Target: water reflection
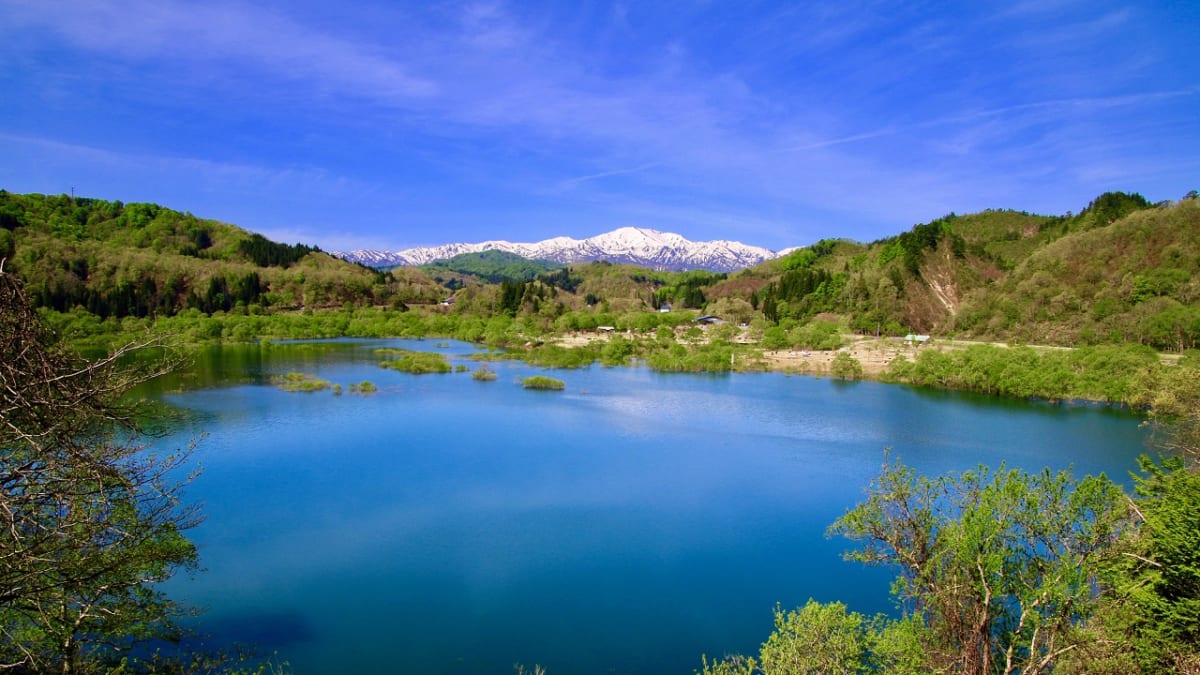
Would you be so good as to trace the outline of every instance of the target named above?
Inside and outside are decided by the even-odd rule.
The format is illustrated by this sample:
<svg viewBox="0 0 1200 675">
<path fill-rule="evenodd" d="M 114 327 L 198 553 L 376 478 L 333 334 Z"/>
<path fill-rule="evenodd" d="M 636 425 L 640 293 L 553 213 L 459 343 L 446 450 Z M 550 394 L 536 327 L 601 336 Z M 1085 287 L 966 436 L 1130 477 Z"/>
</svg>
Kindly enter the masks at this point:
<svg viewBox="0 0 1200 675">
<path fill-rule="evenodd" d="M 773 604 L 842 599 L 861 612 L 888 611 L 887 573 L 840 561 L 845 542 L 824 538 L 826 525 L 860 499 L 889 445 L 909 463 L 930 473 L 1001 462 L 1035 470 L 1047 466 L 1123 475 L 1142 448 L 1143 432 L 1130 414 L 1085 407 L 1031 405 L 867 383 L 847 387 L 828 380 L 767 374 L 703 377 L 660 375 L 641 368 L 590 368 L 553 373 L 568 384 L 563 393 L 527 392 L 518 381 L 539 370 L 509 361 L 495 363 L 496 382 L 476 383 L 468 373 L 416 376 L 378 369 L 374 349 L 384 346 L 435 349 L 464 360 L 475 349 L 457 342 L 343 341 L 217 350 L 200 362 L 190 388 L 163 385 L 165 399 L 196 413 L 195 424 L 210 434 L 198 452 L 206 468 L 191 493 L 206 503 L 207 522 L 195 532 L 207 573 L 170 584 L 173 595 L 210 607 L 213 618 L 245 617 L 282 627 L 259 634 L 266 650 L 281 649 L 298 672 L 393 672 L 400 652 L 407 670 L 432 673 L 507 672 L 515 662 L 540 662 L 554 672 L 690 673 L 701 654 L 753 650 L 769 631 Z M 344 384 L 368 379 L 380 387 L 373 396 L 286 393 L 266 384 L 270 375 L 294 370 Z"/>
</svg>

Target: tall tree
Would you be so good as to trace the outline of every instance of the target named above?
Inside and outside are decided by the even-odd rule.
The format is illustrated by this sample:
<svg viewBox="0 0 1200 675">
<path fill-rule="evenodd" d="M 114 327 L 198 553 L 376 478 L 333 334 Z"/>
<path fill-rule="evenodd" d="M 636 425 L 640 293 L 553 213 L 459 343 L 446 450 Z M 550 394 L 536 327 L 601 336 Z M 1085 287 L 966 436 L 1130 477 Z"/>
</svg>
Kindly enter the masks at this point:
<svg viewBox="0 0 1200 675">
<path fill-rule="evenodd" d="M 154 587 L 178 569 L 196 565 L 196 550 L 182 533 L 199 520 L 197 510 L 184 504 L 176 476 L 188 452 L 165 457 L 152 456 L 138 441 L 144 432 L 141 407 L 124 403 L 122 397 L 134 385 L 162 372 L 165 366 L 130 367 L 122 365 L 125 356 L 148 345 L 131 345 L 99 361 L 87 362 L 59 348 L 28 303 L 18 280 L 0 269 L 0 610 L 0 666 L 24 672 L 91 673 L 98 663 L 117 658 L 139 640 L 174 635 L 175 605 Z"/>
</svg>

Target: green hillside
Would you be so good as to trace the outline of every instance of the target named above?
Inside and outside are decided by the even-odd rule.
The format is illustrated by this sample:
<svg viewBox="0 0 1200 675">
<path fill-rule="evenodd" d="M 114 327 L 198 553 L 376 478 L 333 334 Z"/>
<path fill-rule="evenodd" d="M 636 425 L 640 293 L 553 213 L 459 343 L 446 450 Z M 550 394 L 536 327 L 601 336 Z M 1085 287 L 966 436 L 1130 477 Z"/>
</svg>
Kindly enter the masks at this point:
<svg viewBox="0 0 1200 675">
<path fill-rule="evenodd" d="M 454 257 L 420 266 L 421 270 L 441 283 L 457 275 L 469 275 L 490 283 L 499 283 L 503 281 L 528 281 L 546 272 L 561 268 L 564 265 L 544 260 L 531 260 L 510 252 L 494 250 L 461 254 Z"/>
<path fill-rule="evenodd" d="M 950 214 L 893 237 L 865 244 L 842 240 L 824 240 L 787 256 L 739 273 L 702 290 L 710 300 L 723 299 L 728 307 L 744 301 L 771 323 L 802 323 L 820 314 L 837 315 L 857 332 L 899 334 L 909 332 L 1062 345 L 1137 342 L 1163 350 L 1180 351 L 1196 347 L 1200 333 L 1200 200 L 1189 198 L 1173 204 L 1152 205 L 1139 195 L 1107 192 L 1076 215 L 1044 216 L 1005 210 L 991 210 L 963 216 Z"/>
<path fill-rule="evenodd" d="M 944 216 L 870 244 L 830 238 L 761 265 L 731 274 L 699 272 L 670 273 L 599 261 L 556 269 L 500 252 L 473 253 L 422 269 L 402 268 L 381 272 L 331 258 L 313 247 L 275 243 L 234 226 L 153 205 L 42 195 L 16 195 L 0 191 L 0 257 L 25 280 L 30 297 L 40 306 L 64 312 L 84 309 L 102 318 L 171 316 L 182 311 L 250 313 L 323 308 L 433 306 L 452 294 L 455 302 L 436 310 L 447 317 L 519 317 L 528 330 L 544 333 L 600 325 L 653 328 L 684 321 L 679 310 L 717 315 L 732 322 L 790 330 L 816 319 L 864 334 L 904 335 L 911 332 L 985 340 L 1060 345 L 1139 343 L 1169 352 L 1196 348 L 1200 332 L 1200 199 L 1152 205 L 1139 195 L 1113 192 L 1099 196 L 1077 214 L 1049 216 L 1006 210 Z M 673 317 L 655 311 L 668 306 L 675 310 Z"/>
<path fill-rule="evenodd" d="M 313 246 L 278 244 L 234 226 L 155 205 L 35 194 L 21 195 L 0 191 L 0 257 L 7 258 L 7 269 L 25 278 L 28 293 L 34 304 L 64 312 L 80 306 L 101 317 L 169 316 L 189 308 L 205 313 L 272 308 L 277 310 L 332 307 L 349 304 L 400 304 L 435 300 L 442 292 L 434 282 L 410 269 L 397 274 L 383 273 L 332 258 Z"/>
</svg>

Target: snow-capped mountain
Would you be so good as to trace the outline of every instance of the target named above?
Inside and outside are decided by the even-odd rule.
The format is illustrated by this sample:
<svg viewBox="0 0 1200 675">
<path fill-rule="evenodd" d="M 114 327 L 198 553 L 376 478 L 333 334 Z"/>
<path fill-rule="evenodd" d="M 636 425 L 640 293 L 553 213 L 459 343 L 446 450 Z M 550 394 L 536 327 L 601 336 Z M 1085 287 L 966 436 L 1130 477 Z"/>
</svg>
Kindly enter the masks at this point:
<svg viewBox="0 0 1200 675">
<path fill-rule="evenodd" d="M 490 241 L 479 243 L 460 243 L 387 252 L 375 250 L 335 251 L 333 256 L 375 267 L 403 265 L 418 265 L 450 258 L 456 255 L 491 250 L 507 251 L 526 258 L 548 260 L 565 264 L 603 260 L 657 269 L 674 270 L 704 269 L 725 272 L 741 269 L 777 257 L 777 253 L 768 249 L 726 240 L 692 242 L 677 234 L 636 227 L 625 227 L 581 240 L 566 237 L 557 237 L 534 243 L 515 243 L 504 241 Z"/>
</svg>

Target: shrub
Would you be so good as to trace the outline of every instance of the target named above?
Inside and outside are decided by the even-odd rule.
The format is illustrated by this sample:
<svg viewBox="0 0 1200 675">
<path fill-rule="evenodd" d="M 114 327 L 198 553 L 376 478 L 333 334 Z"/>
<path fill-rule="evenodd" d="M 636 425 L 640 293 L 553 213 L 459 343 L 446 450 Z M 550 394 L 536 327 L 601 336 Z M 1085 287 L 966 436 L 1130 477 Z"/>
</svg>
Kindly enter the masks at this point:
<svg viewBox="0 0 1200 675">
<path fill-rule="evenodd" d="M 831 362 L 830 371 L 832 376 L 842 379 L 861 379 L 863 375 L 863 367 L 859 361 L 846 352 L 839 352 Z"/>
<path fill-rule="evenodd" d="M 472 372 L 472 379 L 479 381 L 493 381 L 497 379 L 497 374 L 485 365 L 480 365 L 477 369 Z"/>
<path fill-rule="evenodd" d="M 275 385 L 283 391 L 308 393 L 330 389 L 332 385 L 329 381 L 317 378 L 312 375 L 296 372 L 290 372 L 285 375 L 274 378 Z"/>
<path fill-rule="evenodd" d="M 375 352 L 398 356 L 398 358 L 380 362 L 380 367 L 416 374 L 439 373 L 451 373 L 451 366 L 444 355 L 431 352 L 421 352 L 398 349 L 380 349 Z"/>
<path fill-rule="evenodd" d="M 556 379 L 544 376 L 531 376 L 523 380 L 523 385 L 526 389 L 549 390 L 563 390 L 565 387 L 565 383 Z"/>
</svg>

